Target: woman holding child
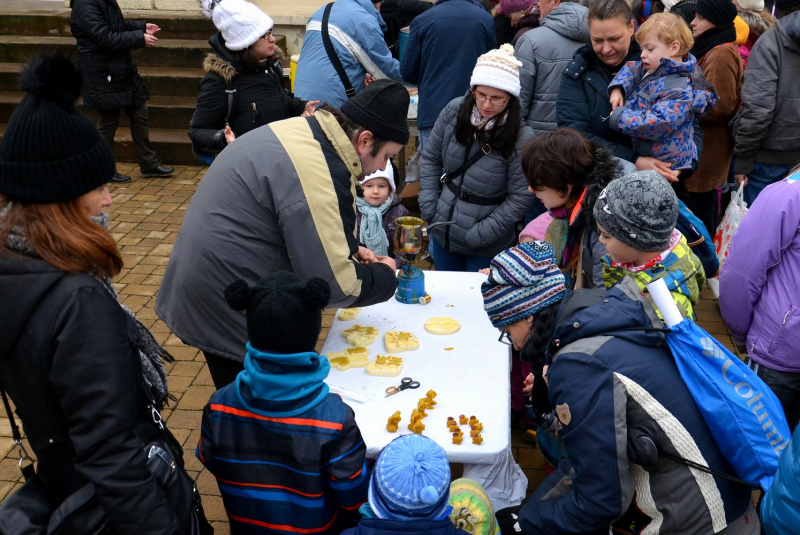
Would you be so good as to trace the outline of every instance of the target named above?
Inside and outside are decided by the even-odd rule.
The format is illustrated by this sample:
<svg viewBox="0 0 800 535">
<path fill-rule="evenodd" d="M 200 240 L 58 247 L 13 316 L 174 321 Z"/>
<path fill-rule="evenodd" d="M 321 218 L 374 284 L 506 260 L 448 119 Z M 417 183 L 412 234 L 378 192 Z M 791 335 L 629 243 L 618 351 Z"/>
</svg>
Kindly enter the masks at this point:
<svg viewBox="0 0 800 535">
<path fill-rule="evenodd" d="M 598 0 L 590 5 L 588 15 L 590 42 L 577 50 L 572 60 L 564 71 L 558 96 L 556 111 L 558 126 L 574 128 L 594 142 L 603 144 L 617 157 L 631 162 L 640 170 L 654 169 L 671 182 L 676 182 L 681 172 L 670 168 L 670 164 L 635 151 L 631 138 L 625 133 L 613 130 L 609 118 L 613 112 L 609 96 L 609 84 L 626 63 L 640 60 L 643 51 L 634 38 L 634 20 L 628 3 L 624 0 Z M 698 154 L 702 149 L 702 134 L 695 120 L 694 139 Z M 684 170 L 683 177 L 690 174 Z"/>
<path fill-rule="evenodd" d="M 491 257 L 514 243 L 516 223 L 521 220 L 533 202 L 533 196 L 527 189 L 521 166 L 522 145 L 535 134 L 532 129 L 522 123 L 519 98 L 520 87 L 519 74 L 520 62 L 514 58 L 511 46 L 506 45 L 479 57 L 470 82 L 472 89 L 465 97 L 452 100 L 440 115 L 426 144 L 421 164 L 419 205 L 422 216 L 428 223 L 454 221 L 449 225 L 441 225 L 432 230 L 430 248 L 438 270 L 457 271 L 474 271 L 488 267 Z"/>
</svg>

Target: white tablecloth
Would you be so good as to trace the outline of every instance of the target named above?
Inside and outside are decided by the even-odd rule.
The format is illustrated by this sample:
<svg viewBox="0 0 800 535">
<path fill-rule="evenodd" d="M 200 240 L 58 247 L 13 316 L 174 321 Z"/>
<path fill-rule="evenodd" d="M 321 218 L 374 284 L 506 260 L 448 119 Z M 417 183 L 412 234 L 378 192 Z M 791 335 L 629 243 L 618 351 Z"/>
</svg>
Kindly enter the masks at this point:
<svg viewBox="0 0 800 535">
<path fill-rule="evenodd" d="M 433 298 L 428 305 L 404 304 L 394 300 L 364 308 L 356 320 L 344 322 L 335 319 L 322 350 L 323 355 L 351 347 L 342 336 L 342 331 L 356 324 L 378 327 L 380 333 L 375 342 L 369 346 L 371 361 L 377 354 L 387 354 L 384 343 L 384 332 L 392 330 L 410 331 L 420 339 L 419 350 L 397 353 L 403 358 L 404 368 L 398 377 L 378 377 L 367 374 L 364 368 L 354 368 L 347 371 L 331 370 L 326 383 L 366 395 L 369 399 L 365 404 L 344 399 L 355 411 L 356 419 L 368 448 L 368 456 L 376 457 L 382 448 L 400 434 L 412 433 L 407 427 L 411 413 L 428 390 L 435 390 L 437 404 L 423 421 L 426 427 L 423 434 L 433 439 L 445 449 L 451 462 L 487 464 L 509 447 L 509 347 L 498 342 L 499 331 L 493 327 L 484 311 L 480 287 L 486 276 L 476 273 L 464 273 L 427 271 L 425 275 L 426 290 Z M 458 418 L 460 414 L 477 417 L 484 426 L 482 445 L 471 444 L 468 425 L 461 426 L 465 436 L 461 445 L 454 445 L 446 425 L 447 416 Z M 438 316 L 446 316 L 459 320 L 461 330 L 453 335 L 433 335 L 424 330 L 425 320 Z M 419 389 L 408 389 L 387 398 L 384 393 L 387 387 L 399 385 L 402 377 L 410 377 L 422 383 Z M 387 419 L 397 410 L 401 411 L 402 420 L 397 434 L 386 431 Z"/>
<path fill-rule="evenodd" d="M 510 449 L 510 368 L 509 347 L 498 341 L 499 331 L 492 326 L 484 310 L 480 286 L 486 277 L 478 273 L 425 271 L 425 289 L 433 298 L 427 305 L 401 303 L 394 300 L 364 308 L 355 320 L 344 322 L 335 319 L 322 350 L 322 355 L 351 347 L 342 336 L 342 331 L 356 324 L 378 327 L 380 334 L 369 348 L 371 361 L 379 354 L 389 354 L 384 345 L 384 332 L 392 330 L 411 331 L 421 341 L 419 350 L 399 352 L 405 364 L 398 377 L 378 377 L 367 374 L 363 367 L 343 371 L 332 368 L 326 383 L 367 396 L 367 402 L 361 403 L 342 397 L 353 409 L 370 458 L 377 457 L 382 448 L 399 435 L 412 433 L 407 427 L 412 410 L 429 389 L 435 390 L 437 404 L 423 421 L 426 427 L 423 433 L 444 448 L 451 462 L 465 463 L 464 477 L 474 479 L 484 486 L 496 509 L 518 504 L 524 499 L 528 480 L 513 459 Z M 461 445 L 452 445 L 452 435 L 446 425 L 448 415 L 457 419 L 461 414 L 477 417 L 484 426 L 481 445 L 472 444 L 467 425 L 463 425 L 464 439 Z M 424 328 L 425 321 L 436 316 L 447 316 L 459 321 L 462 327 L 457 334 L 441 336 L 430 334 Z M 422 383 L 418 389 L 409 389 L 385 398 L 386 387 L 399 385 L 402 377 L 409 377 Z M 386 431 L 387 420 L 398 409 L 402 418 L 397 434 Z"/>
</svg>

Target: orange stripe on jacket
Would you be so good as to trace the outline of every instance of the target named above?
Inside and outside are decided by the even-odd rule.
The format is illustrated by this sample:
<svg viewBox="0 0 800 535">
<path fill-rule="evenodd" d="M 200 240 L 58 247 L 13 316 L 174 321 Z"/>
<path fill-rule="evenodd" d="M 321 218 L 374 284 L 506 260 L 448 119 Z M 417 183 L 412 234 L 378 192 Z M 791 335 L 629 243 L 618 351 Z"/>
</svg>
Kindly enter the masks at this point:
<svg viewBox="0 0 800 535">
<path fill-rule="evenodd" d="M 299 528 L 294 526 L 274 524 L 247 518 L 234 516 L 226 509 L 229 518 L 235 521 L 264 527 L 270 529 L 281 530 L 296 533 L 317 533 L 328 530 L 334 522 L 339 512 L 336 512 L 329 523 L 324 526 L 317 528 Z"/>
<path fill-rule="evenodd" d="M 314 498 L 318 498 L 323 496 L 325 492 L 321 492 L 317 494 L 312 494 L 304 493 L 295 489 L 288 487 L 283 486 L 275 485 L 252 483 L 246 483 L 238 482 L 227 480 L 217 477 L 218 481 L 229 484 L 239 486 L 255 487 L 264 488 L 270 488 L 286 490 L 290 491 L 303 496 Z"/>
<path fill-rule="evenodd" d="M 238 409 L 218 404 L 212 404 L 209 408 L 213 411 L 217 411 L 243 417 L 266 421 L 295 425 L 316 427 L 341 431 L 343 427 L 341 423 L 330 422 L 312 419 L 292 418 L 279 418 L 263 416 L 252 412 Z"/>
</svg>

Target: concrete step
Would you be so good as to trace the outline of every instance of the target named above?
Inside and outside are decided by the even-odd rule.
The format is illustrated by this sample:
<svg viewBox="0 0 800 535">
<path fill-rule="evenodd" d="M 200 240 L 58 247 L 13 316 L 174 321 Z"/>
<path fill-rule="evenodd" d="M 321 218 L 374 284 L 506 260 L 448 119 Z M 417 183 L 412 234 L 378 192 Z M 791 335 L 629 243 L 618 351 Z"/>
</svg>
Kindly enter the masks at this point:
<svg viewBox="0 0 800 535">
<path fill-rule="evenodd" d="M 137 11 L 131 12 L 122 12 L 127 20 L 143 20 L 147 22 L 156 24 L 162 29 L 157 36 L 161 39 L 190 39 L 207 40 L 216 30 L 212 22 L 196 12 L 167 11 L 149 12 Z M 28 13 L 0 13 L 0 35 L 57 36 L 70 36 L 70 22 L 71 10 L 67 9 L 50 12 Z"/>
<path fill-rule="evenodd" d="M 210 46 L 205 40 L 183 39 L 161 39 L 156 47 L 133 50 L 133 56 L 139 66 L 164 66 L 184 68 L 194 68 L 200 66 L 205 55 L 212 50 Z M 30 58 L 49 50 L 58 50 L 77 58 L 77 46 L 73 37 L 59 37 L 16 35 L 0 35 L 0 63 L 26 63 Z"/>
<path fill-rule="evenodd" d="M 151 128 L 177 128 L 184 127 L 188 130 L 189 124 L 196 105 L 196 97 L 181 97 L 153 96 L 148 100 L 147 105 L 149 109 L 149 122 Z M 25 95 L 25 92 L 0 92 L 0 123 L 7 123 L 14 110 Z M 96 123 L 97 115 L 95 110 L 85 108 L 79 100 L 78 110 L 87 115 Z M 120 113 L 120 126 L 128 126 L 128 118 L 124 113 Z"/>
<path fill-rule="evenodd" d="M 168 166 L 175 165 L 203 165 L 191 151 L 191 144 L 186 129 L 158 129 L 152 128 L 149 132 L 150 139 L 161 163 Z M 136 156 L 129 128 L 119 127 L 115 135 L 114 152 L 116 161 L 131 162 L 136 162 Z M 1 140 L 7 125 L 1 122 L 0 127 L 0 138 Z"/>
<path fill-rule="evenodd" d="M 144 81 L 145 85 L 152 95 L 167 95 L 179 97 L 196 97 L 199 90 L 198 84 L 204 74 L 202 68 L 182 68 L 138 66 L 138 70 Z M 0 92 L 6 91 L 15 92 L 19 91 L 20 75 L 23 67 L 23 63 L 0 63 Z"/>
</svg>

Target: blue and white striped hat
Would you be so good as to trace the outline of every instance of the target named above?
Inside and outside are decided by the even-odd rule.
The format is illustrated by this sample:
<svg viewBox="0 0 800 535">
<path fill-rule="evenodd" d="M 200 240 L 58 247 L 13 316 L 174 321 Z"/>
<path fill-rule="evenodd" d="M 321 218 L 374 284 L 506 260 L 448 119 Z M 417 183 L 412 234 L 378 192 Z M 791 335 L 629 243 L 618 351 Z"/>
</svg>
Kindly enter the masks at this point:
<svg viewBox="0 0 800 535">
<path fill-rule="evenodd" d="M 565 293 L 565 279 L 554 258 L 552 246 L 546 241 L 530 241 L 502 252 L 493 258 L 490 265 L 491 272 L 488 279 L 481 287 L 484 300 L 484 307 L 494 327 L 503 327 L 533 315 L 550 305 L 560 302 Z"/>
<path fill-rule="evenodd" d="M 422 435 L 412 434 L 396 438 L 383 449 L 377 460 L 372 475 L 368 495 L 369 505 L 375 515 L 382 519 L 407 520 L 423 519 L 434 520 L 446 518 L 452 509 L 449 505 L 450 467 L 445 451 L 433 440 Z"/>
</svg>

